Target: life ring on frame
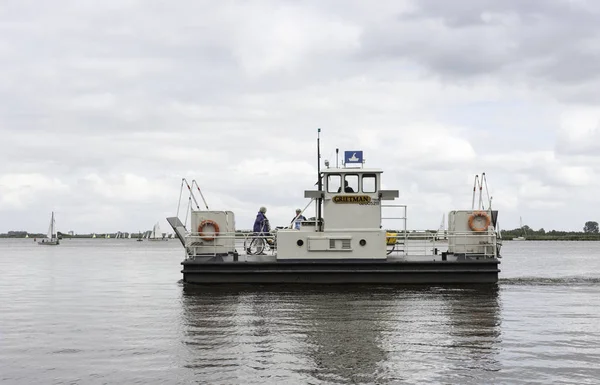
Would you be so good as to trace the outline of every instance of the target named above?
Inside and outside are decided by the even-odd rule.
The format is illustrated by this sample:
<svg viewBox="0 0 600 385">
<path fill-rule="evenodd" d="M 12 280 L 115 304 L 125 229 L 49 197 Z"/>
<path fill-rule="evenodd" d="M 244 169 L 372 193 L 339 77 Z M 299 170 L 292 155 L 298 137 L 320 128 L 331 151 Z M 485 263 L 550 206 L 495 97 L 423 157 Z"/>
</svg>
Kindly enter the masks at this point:
<svg viewBox="0 0 600 385">
<path fill-rule="evenodd" d="M 473 231 L 477 232 L 481 232 L 486 231 L 491 222 L 491 219 L 489 215 L 484 211 L 474 211 L 469 217 L 468 222 L 469 228 Z M 483 227 L 479 227 L 475 226 L 474 221 L 478 218 L 484 218 L 485 220 L 485 224 Z"/>
<path fill-rule="evenodd" d="M 218 225 L 215 221 L 211 220 L 203 220 L 198 227 L 198 232 L 200 236 L 204 240 L 209 241 L 214 240 L 217 235 L 219 234 L 220 230 Z M 205 235 L 204 231 L 204 227 L 206 226 L 209 225 L 213 227 L 214 229 L 214 236 L 209 236 Z"/>
</svg>

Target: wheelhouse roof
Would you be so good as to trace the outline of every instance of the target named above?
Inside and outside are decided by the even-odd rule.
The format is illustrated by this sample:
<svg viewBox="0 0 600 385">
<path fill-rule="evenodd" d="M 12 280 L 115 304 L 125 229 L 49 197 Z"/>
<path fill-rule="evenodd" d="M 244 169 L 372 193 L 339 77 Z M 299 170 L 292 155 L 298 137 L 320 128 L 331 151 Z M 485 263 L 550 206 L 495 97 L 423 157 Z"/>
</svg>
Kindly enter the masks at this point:
<svg viewBox="0 0 600 385">
<path fill-rule="evenodd" d="M 322 168 L 321 173 L 326 174 L 349 173 L 382 173 L 383 171 L 382 169 L 372 168 L 363 168 L 355 167 L 357 168 L 348 167 L 346 168 L 329 168 L 323 169 Z"/>
</svg>

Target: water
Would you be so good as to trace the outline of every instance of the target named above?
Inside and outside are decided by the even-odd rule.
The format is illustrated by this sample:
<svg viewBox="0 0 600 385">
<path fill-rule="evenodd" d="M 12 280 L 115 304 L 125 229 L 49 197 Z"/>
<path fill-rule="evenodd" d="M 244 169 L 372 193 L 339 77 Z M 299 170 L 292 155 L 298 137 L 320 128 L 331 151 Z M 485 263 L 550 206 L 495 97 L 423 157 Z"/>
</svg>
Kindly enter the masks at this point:
<svg viewBox="0 0 600 385">
<path fill-rule="evenodd" d="M 241 286 L 232 288 L 188 287 L 181 284 L 180 262 L 184 254 L 178 241 L 156 242 L 125 240 L 64 240 L 60 246 L 39 246 L 30 239 L 0 241 L 0 382 L 10 384 L 93 384 L 116 383 L 170 384 L 191 383 L 229 384 L 456 383 L 597 383 L 600 371 L 600 242 L 505 242 L 500 285 L 467 286 L 345 287 Z"/>
</svg>

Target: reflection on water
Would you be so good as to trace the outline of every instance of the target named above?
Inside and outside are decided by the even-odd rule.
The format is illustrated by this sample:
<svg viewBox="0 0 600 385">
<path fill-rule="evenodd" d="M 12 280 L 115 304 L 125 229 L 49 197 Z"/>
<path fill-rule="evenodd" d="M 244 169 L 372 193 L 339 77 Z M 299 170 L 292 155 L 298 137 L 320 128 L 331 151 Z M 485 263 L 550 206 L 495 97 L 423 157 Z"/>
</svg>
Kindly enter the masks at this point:
<svg viewBox="0 0 600 385">
<path fill-rule="evenodd" d="M 141 242 L 73 239 L 54 249 L 40 246 L 30 240 L 0 240 L 0 384 L 173 384 L 206 383 L 215 384 L 452 383 L 460 384 L 533 383 L 597 383 L 600 375 L 600 242 L 506 242 L 500 285 L 478 286 L 403 287 L 343 286 L 254 286 L 220 287 L 184 286 L 180 281 L 181 247 L 174 242 Z"/>
<path fill-rule="evenodd" d="M 238 286 L 231 288 L 191 286 L 183 286 L 183 339 L 189 351 L 187 366 L 194 369 L 196 377 L 211 382 L 275 383 L 279 382 L 382 383 L 398 381 L 450 381 L 452 372 L 462 377 L 466 370 L 475 381 L 481 373 L 487 378 L 501 367 L 496 357 L 500 340 L 500 307 L 497 288 L 494 284 L 472 287 L 408 287 L 286 286 Z"/>
</svg>

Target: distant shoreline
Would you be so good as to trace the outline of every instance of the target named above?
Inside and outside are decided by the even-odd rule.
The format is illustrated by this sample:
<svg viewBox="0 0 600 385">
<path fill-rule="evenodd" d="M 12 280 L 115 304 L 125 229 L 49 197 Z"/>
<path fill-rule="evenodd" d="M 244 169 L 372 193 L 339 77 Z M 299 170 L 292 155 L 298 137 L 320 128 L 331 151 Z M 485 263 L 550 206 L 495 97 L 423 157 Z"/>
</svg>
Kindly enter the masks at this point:
<svg viewBox="0 0 600 385">
<path fill-rule="evenodd" d="M 530 241 L 600 241 L 600 235 L 597 234 L 593 236 L 565 236 L 559 237 L 561 236 L 549 237 L 534 237 L 536 236 L 528 237 L 523 240 L 513 240 L 513 238 L 503 237 L 503 241 L 525 242 Z"/>
<path fill-rule="evenodd" d="M 514 240 L 514 242 L 541 241 L 600 241 L 600 233 L 569 232 L 561 232 L 561 234 L 536 234 L 526 235 L 524 240 Z M 93 238 L 93 234 L 76 234 L 74 235 L 62 234 L 62 239 L 105 239 L 106 233 L 100 234 L 96 232 L 96 238 Z M 8 238 L 26 238 L 26 234 L 19 232 L 18 235 L 3 233 L 0 234 L 0 239 Z M 502 232 L 502 241 L 512 241 L 519 235 L 510 234 L 510 232 Z M 28 238 L 45 238 L 47 234 L 39 234 L 27 233 Z M 245 237 L 250 231 L 245 230 L 243 231 L 238 231 L 236 236 L 241 237 Z M 116 238 L 116 233 L 114 234 L 107 234 L 111 237 L 107 239 L 128 239 L 130 238 Z M 140 238 L 139 234 L 132 234 L 130 239 L 137 239 Z M 403 231 L 391 230 L 387 231 L 399 233 L 403 235 Z M 430 230 L 433 235 L 437 231 Z"/>
</svg>

